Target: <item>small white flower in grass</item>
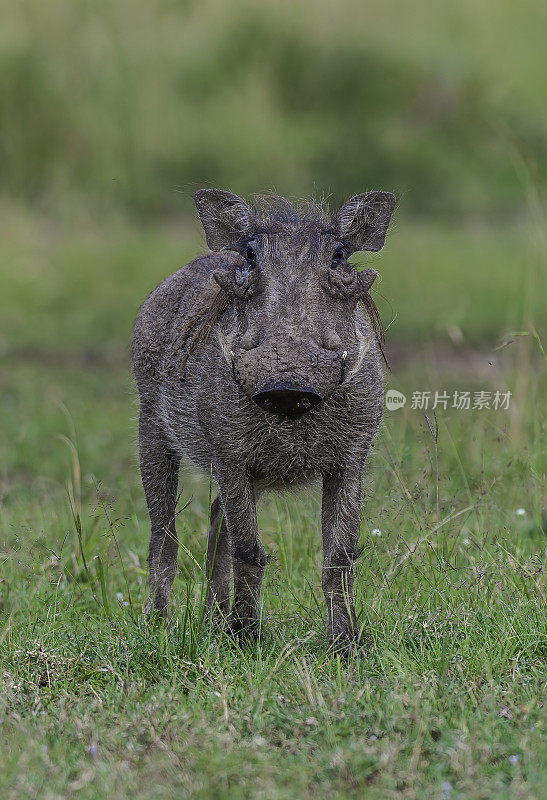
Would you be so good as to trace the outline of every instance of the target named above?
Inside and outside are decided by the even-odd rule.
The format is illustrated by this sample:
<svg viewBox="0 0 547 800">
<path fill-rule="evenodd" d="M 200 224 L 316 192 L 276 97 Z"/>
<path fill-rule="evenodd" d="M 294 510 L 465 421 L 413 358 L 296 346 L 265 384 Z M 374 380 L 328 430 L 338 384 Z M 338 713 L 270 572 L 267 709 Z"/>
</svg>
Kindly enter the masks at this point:
<svg viewBox="0 0 547 800">
<path fill-rule="evenodd" d="M 508 759 L 510 764 L 514 765 L 517 764 L 519 760 L 519 756 L 515 754 L 516 755 L 510 755 Z"/>
<path fill-rule="evenodd" d="M 371 534 L 374 536 L 381 536 L 382 534 L 381 530 L 377 528 L 373 529 L 372 528 Z"/>
<path fill-rule="evenodd" d="M 121 602 L 123 602 L 123 594 L 121 592 L 117 592 L 116 595 L 117 599 Z"/>
<path fill-rule="evenodd" d="M 523 516 L 526 514 L 526 510 L 523 508 L 518 508 L 515 513 L 516 513 L 517 516 Z"/>
<path fill-rule="evenodd" d="M 470 540 L 468 538 L 464 538 L 462 542 L 465 546 L 468 546 L 470 544 Z"/>
</svg>

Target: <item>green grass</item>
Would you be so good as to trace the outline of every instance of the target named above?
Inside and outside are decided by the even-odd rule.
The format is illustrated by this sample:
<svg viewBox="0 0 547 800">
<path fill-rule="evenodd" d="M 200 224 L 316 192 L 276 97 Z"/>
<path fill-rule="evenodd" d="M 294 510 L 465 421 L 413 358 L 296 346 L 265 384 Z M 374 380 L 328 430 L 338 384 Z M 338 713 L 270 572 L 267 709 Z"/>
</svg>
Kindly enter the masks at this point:
<svg viewBox="0 0 547 800">
<path fill-rule="evenodd" d="M 531 334 L 496 352 L 492 345 L 513 328 L 530 330 L 541 322 L 538 294 L 538 239 L 518 227 L 472 231 L 398 225 L 379 264 L 383 277 L 382 292 L 399 311 L 389 336 L 406 345 L 409 360 L 396 368 L 388 383 L 411 397 L 413 390 L 512 390 L 511 410 L 439 410 L 438 473 L 433 439 L 423 413 L 410 407 L 387 414 L 369 463 L 362 533 L 364 552 L 357 569 L 357 608 L 367 656 L 345 663 L 328 657 L 320 582 L 319 498 L 315 492 L 269 498 L 260 509 L 260 523 L 266 550 L 273 555 L 264 584 L 263 643 L 243 651 L 203 622 L 204 564 L 209 488 L 207 481 L 183 476 L 181 504 L 192 499 L 179 521 L 181 547 L 171 630 L 143 628 L 140 614 L 146 594 L 147 516 L 137 471 L 134 391 L 129 372 L 128 343 L 137 304 L 157 281 L 200 248 L 195 224 L 186 221 L 181 229 L 136 228 L 118 218 L 103 226 L 80 220 L 75 228 L 20 209 L 6 209 L 2 231 L 6 260 L 3 277 L 0 448 L 2 513 L 0 520 L 0 676 L 1 795 L 6 797 L 281 798 L 331 797 L 538 798 L 544 794 L 545 595 L 542 490 L 545 468 L 541 407 L 546 387 L 540 351 Z M 486 337 L 482 350 L 434 348 L 457 325 L 467 343 Z M 407 348 L 412 330 L 419 331 L 424 344 Z M 508 269 L 519 253 L 523 269 Z M 437 478 L 440 526 L 437 530 Z"/>
<path fill-rule="evenodd" d="M 517 398 L 513 417 L 502 411 L 439 412 L 440 533 L 436 532 L 434 444 L 422 414 L 410 409 L 389 413 L 371 459 L 367 482 L 370 490 L 362 528 L 364 552 L 358 566 L 357 607 L 366 642 L 367 657 L 346 664 L 327 657 L 320 583 L 319 503 L 316 495 L 272 498 L 260 510 L 265 547 L 273 556 L 264 586 L 263 643 L 244 651 L 203 623 L 204 559 L 208 485 L 185 477 L 181 502 L 194 498 L 180 517 L 181 554 L 174 594 L 173 629 L 145 630 L 139 617 L 146 591 L 147 518 L 137 475 L 130 390 L 124 369 L 64 367 L 8 360 L 4 365 L 3 464 L 1 696 L 2 796 L 103 797 L 334 797 L 463 796 L 473 798 L 541 796 L 544 777 L 541 766 L 545 631 L 540 492 L 542 465 L 536 418 L 541 394 L 530 374 L 524 407 Z M 393 380 L 400 389 L 437 385 L 437 375 L 417 366 Z M 473 389 L 485 384 L 462 377 L 455 385 Z M 511 386 L 515 375 L 510 360 L 501 373 Z"/>
</svg>

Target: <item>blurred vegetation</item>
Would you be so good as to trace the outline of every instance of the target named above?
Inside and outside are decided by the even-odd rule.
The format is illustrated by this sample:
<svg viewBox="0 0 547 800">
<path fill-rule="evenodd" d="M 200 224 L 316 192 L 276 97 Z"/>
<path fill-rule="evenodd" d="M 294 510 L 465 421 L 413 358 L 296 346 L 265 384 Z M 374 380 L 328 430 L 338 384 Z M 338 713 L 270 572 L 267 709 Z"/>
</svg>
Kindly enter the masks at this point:
<svg viewBox="0 0 547 800">
<path fill-rule="evenodd" d="M 335 201 L 366 188 L 387 187 L 403 194 L 405 212 L 431 216 L 500 217 L 512 219 L 523 214 L 526 181 L 542 187 L 547 180 L 547 150 L 543 37 L 547 21 L 547 6 L 535 0 L 446 3 L 433 8 L 424 0 L 389 0 L 375 7 L 352 0 L 261 3 L 256 0 L 157 0 L 153 2 L 94 0 L 9 0 L 4 6 L 0 36 L 0 179 L 3 192 L 13 199 L 63 211 L 81 201 L 103 215 L 118 207 L 151 220 L 188 209 L 194 187 L 213 183 L 244 194 L 274 188 L 284 194 L 332 196 Z"/>
</svg>

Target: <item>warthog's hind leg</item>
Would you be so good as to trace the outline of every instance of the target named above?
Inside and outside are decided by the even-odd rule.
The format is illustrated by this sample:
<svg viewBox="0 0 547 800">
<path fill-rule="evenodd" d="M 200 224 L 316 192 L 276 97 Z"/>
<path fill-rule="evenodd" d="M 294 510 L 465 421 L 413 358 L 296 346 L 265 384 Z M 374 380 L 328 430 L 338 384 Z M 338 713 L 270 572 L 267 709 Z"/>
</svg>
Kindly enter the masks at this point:
<svg viewBox="0 0 547 800">
<path fill-rule="evenodd" d="M 230 584 L 232 563 L 229 534 L 226 523 L 224 510 L 219 498 L 216 498 L 211 507 L 211 521 L 207 553 L 207 580 L 209 584 L 209 590 L 207 604 L 209 612 L 214 615 L 219 614 L 223 616 L 229 612 Z"/>
<path fill-rule="evenodd" d="M 145 607 L 145 612 L 149 613 L 154 610 L 161 615 L 168 615 L 170 592 L 176 571 L 178 544 L 175 522 L 179 464 L 180 460 L 169 449 L 158 426 L 141 410 L 139 425 L 140 470 L 151 523 L 151 535 L 149 547 L 149 572 L 150 594 Z"/>
<path fill-rule="evenodd" d="M 260 608 L 260 596 L 266 563 L 266 555 L 259 536 L 257 520 L 255 492 L 252 483 L 247 476 L 237 474 L 237 469 L 230 469 L 217 476 L 221 495 L 224 501 L 226 524 L 230 539 L 234 584 L 234 599 L 229 618 L 230 628 L 240 639 L 256 639 L 259 632 Z"/>
</svg>

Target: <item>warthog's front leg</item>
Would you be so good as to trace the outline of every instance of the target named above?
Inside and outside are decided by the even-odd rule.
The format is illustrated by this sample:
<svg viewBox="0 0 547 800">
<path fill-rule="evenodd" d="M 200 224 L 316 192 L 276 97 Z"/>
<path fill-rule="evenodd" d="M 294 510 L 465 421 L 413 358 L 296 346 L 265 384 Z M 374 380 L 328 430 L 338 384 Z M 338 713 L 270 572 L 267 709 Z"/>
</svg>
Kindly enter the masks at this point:
<svg viewBox="0 0 547 800">
<path fill-rule="evenodd" d="M 357 544 L 360 522 L 360 513 L 362 497 L 362 470 L 350 469 L 323 476 L 322 529 L 324 557 L 322 577 L 322 586 L 327 605 L 327 632 L 333 648 L 339 652 L 353 648 L 358 639 L 357 623 L 354 606 L 353 581 L 354 583 L 353 564 L 357 554 Z"/>
<path fill-rule="evenodd" d="M 259 537 L 256 508 L 256 501 L 252 482 L 245 476 L 236 477 L 233 472 L 227 472 L 219 480 L 220 493 L 224 503 L 226 524 L 231 543 L 234 585 L 234 599 L 230 617 L 230 624 L 232 631 L 242 638 L 256 638 L 259 630 L 260 606 L 260 594 L 265 570 L 266 560 L 265 552 Z"/>
</svg>

